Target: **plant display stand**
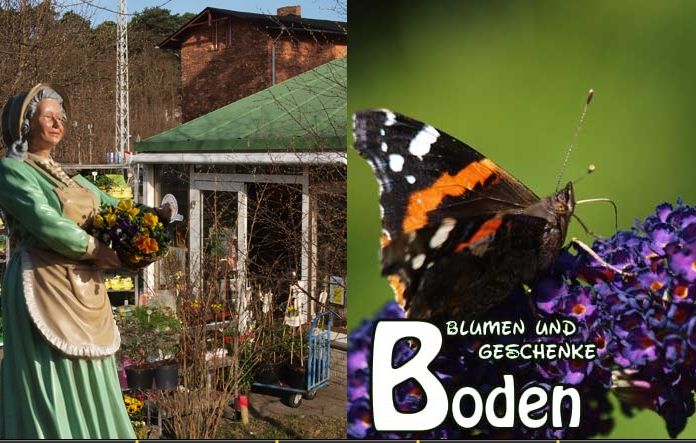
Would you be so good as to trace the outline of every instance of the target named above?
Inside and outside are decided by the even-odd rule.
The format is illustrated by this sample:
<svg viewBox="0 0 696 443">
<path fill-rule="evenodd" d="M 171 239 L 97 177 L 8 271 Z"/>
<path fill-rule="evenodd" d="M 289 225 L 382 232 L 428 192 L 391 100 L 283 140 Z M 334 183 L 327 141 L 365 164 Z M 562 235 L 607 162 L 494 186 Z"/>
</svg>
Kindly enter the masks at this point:
<svg viewBox="0 0 696 443">
<path fill-rule="evenodd" d="M 280 383 L 269 384 L 254 382 L 251 386 L 281 391 L 284 395 L 284 400 L 288 406 L 295 408 L 300 406 L 303 398 L 310 400 L 316 396 L 318 390 L 329 385 L 330 381 L 331 355 L 331 329 L 333 321 L 333 313 L 329 311 L 318 314 L 312 322 L 307 333 L 308 351 L 304 388 L 294 387 Z"/>
</svg>

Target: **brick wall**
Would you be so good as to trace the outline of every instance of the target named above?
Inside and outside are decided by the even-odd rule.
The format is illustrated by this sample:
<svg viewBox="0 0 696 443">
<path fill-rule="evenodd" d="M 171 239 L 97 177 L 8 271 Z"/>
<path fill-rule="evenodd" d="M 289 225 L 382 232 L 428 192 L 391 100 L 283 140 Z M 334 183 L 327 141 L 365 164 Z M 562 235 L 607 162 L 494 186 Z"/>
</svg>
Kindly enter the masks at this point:
<svg viewBox="0 0 696 443">
<path fill-rule="evenodd" d="M 309 36 L 294 36 L 291 38 L 284 38 L 280 39 L 275 43 L 276 47 L 275 53 L 276 57 L 276 82 L 278 83 L 300 74 L 323 64 L 331 60 L 343 57 L 347 55 L 347 47 L 345 43 L 341 42 L 337 42 L 316 40 Z"/>
<path fill-rule="evenodd" d="M 206 24 L 199 26 L 190 34 L 181 47 L 182 105 L 183 120 L 187 121 L 266 88 L 271 81 L 267 67 L 270 56 L 265 43 L 268 35 L 252 25 L 232 18 L 213 22 L 210 26 Z"/>
<path fill-rule="evenodd" d="M 266 88 L 272 85 L 271 58 L 273 36 L 249 22 L 231 16 L 212 20 L 194 27 L 181 46 L 182 106 L 183 121 L 188 121 Z M 331 41 L 299 36 L 281 36 L 276 42 L 276 81 L 280 82 L 336 58 L 346 55 L 347 51 L 345 40 Z"/>
<path fill-rule="evenodd" d="M 332 347 L 331 350 L 331 378 L 330 380 L 332 384 L 341 385 L 347 385 L 347 351 L 345 350 Z"/>
</svg>

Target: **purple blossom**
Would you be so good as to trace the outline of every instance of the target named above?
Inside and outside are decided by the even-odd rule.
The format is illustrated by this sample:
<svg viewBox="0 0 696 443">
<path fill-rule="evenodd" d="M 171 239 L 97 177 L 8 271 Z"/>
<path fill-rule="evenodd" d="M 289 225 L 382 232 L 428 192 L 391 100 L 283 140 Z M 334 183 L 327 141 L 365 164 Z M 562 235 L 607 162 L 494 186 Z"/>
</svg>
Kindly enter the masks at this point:
<svg viewBox="0 0 696 443">
<path fill-rule="evenodd" d="M 582 251 L 561 253 L 554 267 L 533 284 L 531 295 L 535 310 L 531 309 L 525 292 L 517 290 L 511 294 L 508 301 L 486 313 L 485 319 L 523 319 L 529 324 L 539 318 L 564 318 L 574 320 L 578 328 L 574 335 L 566 338 L 533 336 L 529 330 L 525 337 L 446 337 L 439 355 L 430 366 L 431 371 L 438 377 L 450 396 L 462 386 L 474 386 L 483 394 L 502 383 L 503 374 L 514 374 L 516 382 L 522 386 L 531 384 L 545 386 L 569 383 L 581 391 L 583 421 L 578 429 L 528 429 L 520 424 L 512 429 L 495 429 L 483 420 L 475 430 L 461 429 L 449 418 L 437 429 L 419 433 L 378 433 L 372 425 L 369 394 L 372 333 L 377 319 L 365 322 L 349 335 L 349 377 L 348 433 L 351 438 L 539 438 L 552 439 L 585 438 L 609 432 L 613 426 L 608 395 L 611 389 L 619 397 L 623 411 L 629 413 L 636 408 L 650 408 L 664 418 L 668 432 L 673 438 L 681 432 L 695 409 L 696 365 L 696 209 L 678 201 L 675 206 L 665 202 L 658 206 L 654 213 L 628 231 L 617 232 L 612 238 L 595 242 L 592 247 L 604 260 L 624 272 L 616 273 Z M 535 342 L 593 342 L 597 347 L 597 358 L 592 361 L 536 361 L 508 360 L 486 361 L 477 357 L 476 350 L 484 343 Z M 405 412 L 415 412 L 424 405 L 421 389 L 411 382 L 404 382 L 395 389 L 396 408 Z M 388 303 L 377 318 L 403 318 L 403 313 L 395 303 Z M 394 363 L 409 357 L 415 351 L 402 342 L 394 352 Z"/>
</svg>

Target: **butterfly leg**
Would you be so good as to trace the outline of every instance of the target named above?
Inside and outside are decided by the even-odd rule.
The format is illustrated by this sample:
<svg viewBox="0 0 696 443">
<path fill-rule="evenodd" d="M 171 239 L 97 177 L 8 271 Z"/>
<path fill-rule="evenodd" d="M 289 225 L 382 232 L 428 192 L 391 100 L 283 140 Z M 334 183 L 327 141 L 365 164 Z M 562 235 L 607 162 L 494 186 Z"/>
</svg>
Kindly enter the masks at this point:
<svg viewBox="0 0 696 443">
<path fill-rule="evenodd" d="M 602 240 L 603 238 L 604 237 L 599 236 L 589 229 L 586 225 L 577 215 L 573 214 L 571 215 L 576 219 L 587 234 L 598 240 Z"/>
<path fill-rule="evenodd" d="M 571 243 L 583 250 L 596 260 L 603 266 L 625 277 L 633 275 L 632 273 L 626 272 L 619 269 L 610 264 L 603 259 L 589 246 L 576 238 L 572 238 Z"/>
<path fill-rule="evenodd" d="M 529 311 L 532 318 L 539 319 L 543 318 L 542 314 L 537 307 L 534 299 L 532 295 L 532 289 L 526 285 L 522 284 L 522 290 L 524 291 L 528 305 Z"/>
</svg>

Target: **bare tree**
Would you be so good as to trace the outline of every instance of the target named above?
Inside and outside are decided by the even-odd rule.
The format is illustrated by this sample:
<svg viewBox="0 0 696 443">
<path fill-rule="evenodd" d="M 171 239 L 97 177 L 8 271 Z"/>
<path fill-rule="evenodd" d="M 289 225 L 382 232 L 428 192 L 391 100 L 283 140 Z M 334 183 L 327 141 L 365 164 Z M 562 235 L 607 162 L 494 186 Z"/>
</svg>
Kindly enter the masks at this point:
<svg viewBox="0 0 696 443">
<path fill-rule="evenodd" d="M 65 4 L 57 1 L 19 0 L 0 0 L 0 52 L 6 61 L 0 65 L 0 98 L 4 102 L 9 96 L 27 90 L 39 82 L 51 82 L 64 90 L 71 104 L 70 122 L 64 142 L 59 145 L 54 154 L 59 161 L 69 163 L 106 163 L 106 153 L 114 149 L 116 46 L 115 23 L 106 21 L 93 29 L 89 14 L 95 10 L 88 4 L 78 8 L 75 3 Z M 179 61 L 175 54 L 155 49 L 155 45 L 161 36 L 162 29 L 150 33 L 146 25 L 151 21 L 141 20 L 133 31 L 133 46 L 130 59 L 131 91 L 131 128 L 135 139 L 144 138 L 175 126 L 180 122 L 180 94 Z M 163 9 L 165 16 L 175 17 L 169 26 L 176 26 L 180 18 Z M 135 13 L 135 19 L 149 12 Z"/>
</svg>

